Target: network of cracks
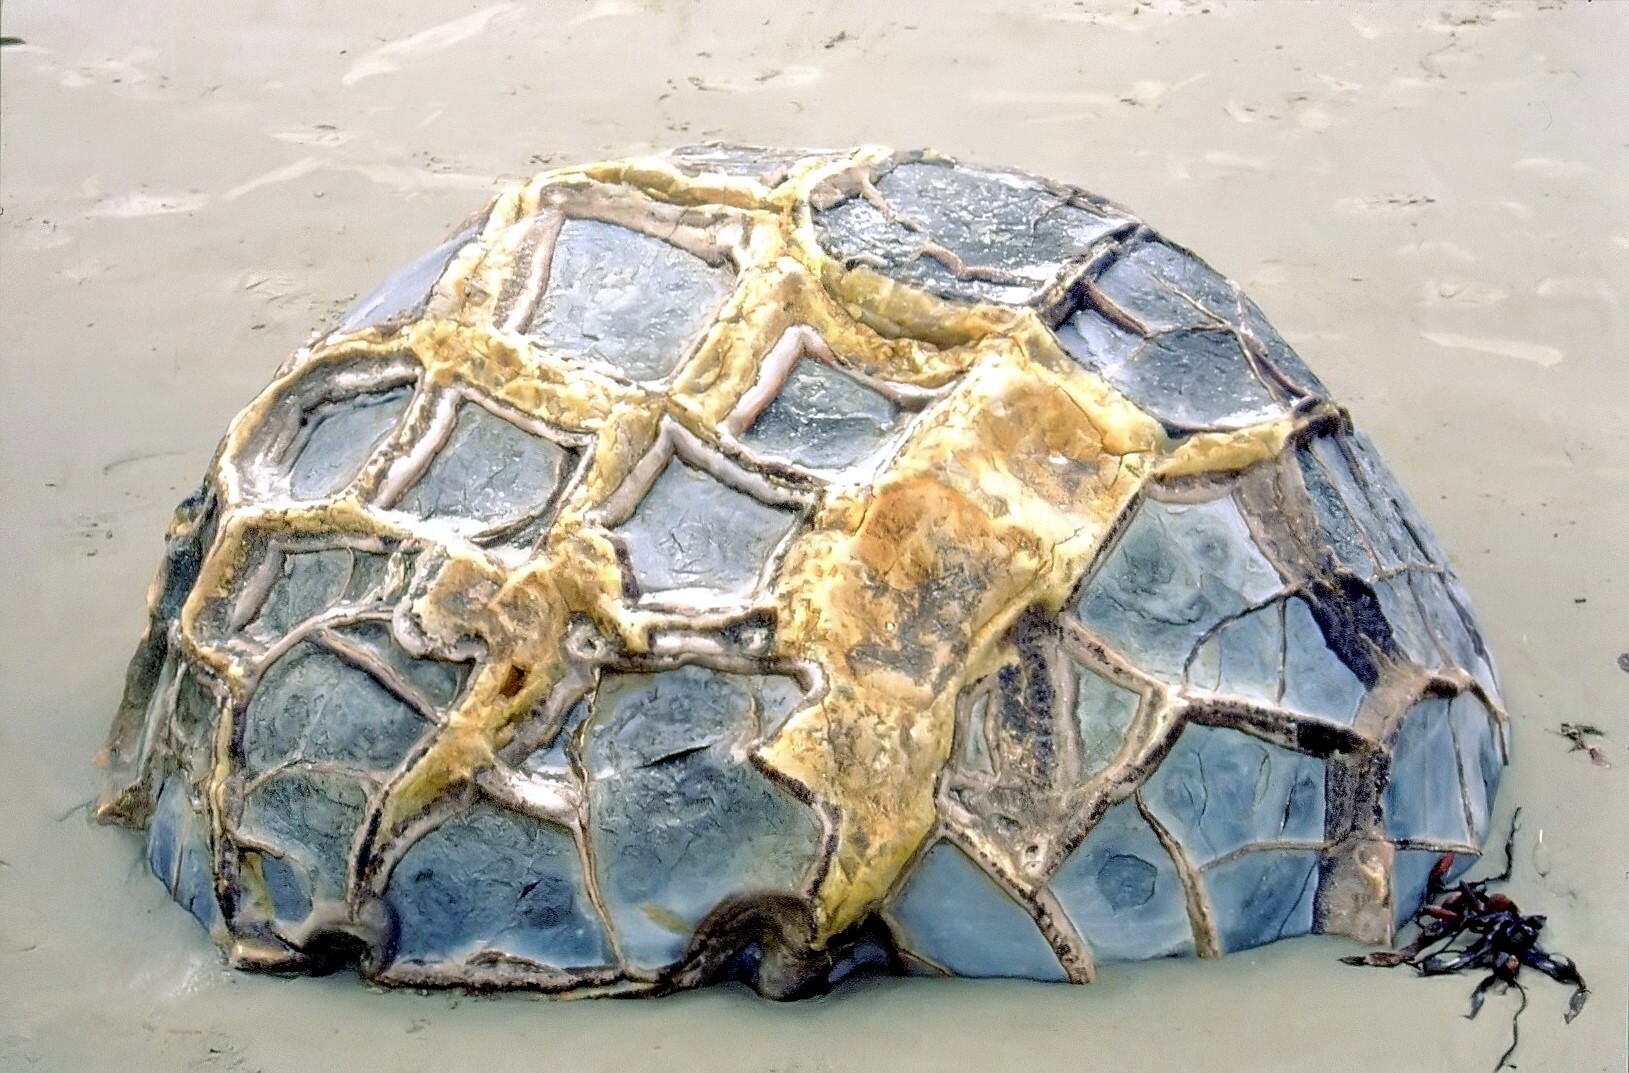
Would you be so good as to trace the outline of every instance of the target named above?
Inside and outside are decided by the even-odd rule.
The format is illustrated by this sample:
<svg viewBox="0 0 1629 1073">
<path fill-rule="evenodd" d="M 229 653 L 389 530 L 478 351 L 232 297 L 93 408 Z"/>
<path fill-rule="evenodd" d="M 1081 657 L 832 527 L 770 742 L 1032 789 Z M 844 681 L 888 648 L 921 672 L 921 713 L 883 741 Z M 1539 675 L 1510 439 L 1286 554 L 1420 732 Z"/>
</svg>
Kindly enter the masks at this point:
<svg viewBox="0 0 1629 1073">
<path fill-rule="evenodd" d="M 217 476 L 180 509 L 111 750 L 117 785 L 107 812 L 147 827 L 151 869 L 245 963 L 284 971 L 354 963 L 382 982 L 650 993 L 731 977 L 784 997 L 822 989 L 858 970 L 1084 981 L 1105 961 L 1232 951 L 1315 930 L 1378 938 L 1412 914 L 1442 853 L 1469 864 L 1483 843 L 1508 737 L 1490 659 L 1446 559 L 1367 441 L 1338 411 L 1306 422 L 1277 457 L 1234 473 L 1147 482 L 1127 505 L 1063 608 L 1029 607 L 1000 640 L 998 668 L 963 688 L 935 790 L 937 822 L 880 905 L 829 941 L 815 944 L 814 891 L 830 862 L 831 828 L 818 803 L 757 761 L 758 749 L 827 686 L 820 666 L 775 653 L 777 569 L 835 487 L 872 482 L 957 383 L 888 378 L 804 324 L 781 331 L 755 360 L 756 376 L 712 427 L 669 404 L 618 485 L 594 501 L 585 523 L 613 549 L 626 605 L 663 624 L 647 648 L 634 652 L 578 614 L 566 628 L 566 673 L 475 777 L 382 838 L 381 801 L 457 722 L 488 653 L 475 634 L 454 643 L 419 615 L 454 549 L 502 574 L 522 570 L 557 536 L 555 518 L 594 472 L 604 433 L 550 422 L 479 380 L 434 371 L 409 345 L 347 353 L 347 337 L 388 342 L 447 314 L 450 285 L 502 244 L 506 284 L 456 296 L 464 309 L 484 298 L 490 331 L 643 401 L 691 392 L 689 360 L 758 268 L 712 217 L 599 190 L 497 228 L 483 215 L 366 298 L 285 375 L 233 461 L 233 487 Z M 1033 309 L 1065 352 L 1179 437 L 1314 413 L 1325 390 L 1233 284 L 1108 201 L 1037 179 L 906 154 L 833 174 L 797 210 L 824 257 L 947 301 Z M 771 189 L 810 166 L 805 157 L 703 146 L 671 157 L 674 170 Z M 848 663 L 916 674 L 923 623 L 878 623 Z M 198 579 L 225 570 L 228 593 L 181 614 Z M 944 615 L 978 594 L 972 576 L 922 612 Z M 320 527 L 288 524 L 313 504 L 327 509 Z"/>
</svg>

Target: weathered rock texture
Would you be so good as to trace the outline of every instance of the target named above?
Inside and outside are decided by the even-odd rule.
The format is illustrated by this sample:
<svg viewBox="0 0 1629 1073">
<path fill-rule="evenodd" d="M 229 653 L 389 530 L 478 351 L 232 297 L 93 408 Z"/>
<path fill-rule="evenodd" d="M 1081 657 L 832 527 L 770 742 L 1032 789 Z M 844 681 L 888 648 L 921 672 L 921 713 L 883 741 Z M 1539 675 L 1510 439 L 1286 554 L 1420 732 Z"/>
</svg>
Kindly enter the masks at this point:
<svg viewBox="0 0 1629 1073">
<path fill-rule="evenodd" d="M 672 155 L 554 171 L 513 189 L 292 357 L 230 428 L 201 490 L 179 508 L 105 759 L 113 780 L 101 815 L 148 831 L 151 866 L 241 966 L 283 971 L 350 963 L 382 983 L 651 994 L 734 976 L 778 997 L 814 991 L 858 968 L 1086 981 L 1103 961 L 1235 950 L 1314 930 L 1382 942 L 1416 907 L 1437 856 L 1478 852 L 1509 738 L 1492 666 L 1448 562 L 1365 438 L 1235 286 L 1117 206 L 1072 187 L 914 152 L 781 153 L 706 145 Z"/>
</svg>

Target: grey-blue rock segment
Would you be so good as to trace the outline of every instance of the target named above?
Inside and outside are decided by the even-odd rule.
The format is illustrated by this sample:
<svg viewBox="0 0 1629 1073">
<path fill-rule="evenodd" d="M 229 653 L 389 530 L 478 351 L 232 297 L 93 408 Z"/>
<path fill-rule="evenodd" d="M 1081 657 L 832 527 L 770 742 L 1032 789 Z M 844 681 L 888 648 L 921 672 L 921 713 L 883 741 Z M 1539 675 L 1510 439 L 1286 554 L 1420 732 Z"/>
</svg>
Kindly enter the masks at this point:
<svg viewBox="0 0 1629 1073">
<path fill-rule="evenodd" d="M 429 719 L 433 713 L 421 709 L 449 709 L 461 693 L 470 671 L 470 663 L 414 658 L 397 642 L 389 623 L 375 620 L 334 627 L 333 636 L 350 643 L 344 648 L 347 654 L 358 655 L 366 661 L 377 682 L 381 673 L 391 677 L 381 685 L 400 699 L 407 692 L 410 706 Z"/>
<path fill-rule="evenodd" d="M 278 922 L 288 928 L 302 924 L 314 903 L 343 904 L 346 899 L 352 843 L 377 784 L 362 773 L 338 768 L 292 768 L 270 776 L 246 796 L 237 827 L 257 844 L 275 847 L 280 863 L 268 879 Z"/>
<path fill-rule="evenodd" d="M 344 594 L 352 569 L 352 552 L 343 548 L 329 548 L 315 551 L 295 551 L 282 554 L 279 572 L 251 624 L 272 638 L 282 637 L 299 625 L 336 602 Z"/>
<path fill-rule="evenodd" d="M 364 462 L 395 427 L 406 410 L 412 392 L 405 387 L 382 392 L 362 395 L 343 402 L 328 404 L 305 416 L 311 426 L 292 463 L 289 482 L 292 493 L 298 499 L 321 499 L 341 491 L 357 474 Z"/>
<path fill-rule="evenodd" d="M 1472 694 L 1461 694 L 1452 701 L 1450 710 L 1455 741 L 1459 752 L 1460 769 L 1472 842 L 1480 846 L 1488 837 L 1492 803 L 1503 764 L 1498 728 L 1486 705 Z"/>
<path fill-rule="evenodd" d="M 812 470 L 839 470 L 861 460 L 878 448 L 900 423 L 900 411 L 891 401 L 839 370 L 819 360 L 806 358 L 798 362 L 775 398 L 740 437 L 742 444 L 769 458 L 792 462 Z"/>
<path fill-rule="evenodd" d="M 1051 880 L 1050 888 L 1099 961 L 1136 960 L 1193 953 L 1194 943 L 1184 888 L 1170 855 L 1133 802 L 1128 800 L 1111 807 L 1078 848 L 1067 858 Z"/>
<path fill-rule="evenodd" d="M 1168 426 L 1180 430 L 1243 428 L 1283 414 L 1283 409 L 1268 389 L 1255 378 L 1241 339 L 1231 331 L 1216 329 L 1177 330 L 1142 341 L 1118 332 L 1095 313 L 1084 312 L 1059 328 L 1058 337 L 1066 350 Z"/>
<path fill-rule="evenodd" d="M 1074 611 L 1083 624 L 1152 672 L 1181 679 L 1191 654 L 1211 632 L 1282 589 L 1282 580 L 1254 542 L 1236 503 L 1226 498 L 1192 505 L 1144 501 L 1099 571 L 1087 583 Z"/>
<path fill-rule="evenodd" d="M 624 543 L 641 593 L 654 593 L 682 589 L 702 589 L 715 594 L 741 596 L 748 594 L 768 568 L 779 545 L 799 521 L 791 510 L 766 504 L 675 457 L 669 461 L 632 515 L 615 530 Z"/>
<path fill-rule="evenodd" d="M 1292 850 L 1261 850 L 1223 861 L 1205 871 L 1203 882 L 1210 909 L 1217 921 L 1221 948 L 1226 953 L 1313 931 L 1319 855 L 1316 851 Z"/>
<path fill-rule="evenodd" d="M 1468 807 L 1460 771 L 1461 759 L 1448 699 L 1432 698 L 1422 701 L 1408 712 L 1393 747 L 1390 776 L 1384 797 L 1387 832 L 1399 842 L 1422 841 L 1470 847 Z M 1480 787 L 1482 776 L 1479 764 L 1474 777 Z"/>
<path fill-rule="evenodd" d="M 1298 404 L 1326 396 L 1325 390 L 1282 338 L 1232 283 L 1192 254 L 1166 242 L 1149 238 L 1128 240 L 1089 280 L 1087 300 L 1064 317 L 1055 330 L 1065 350 L 1174 430 L 1239 428 L 1286 414 Z"/>
<path fill-rule="evenodd" d="M 1289 598 L 1283 604 L 1284 624 L 1283 687 L 1280 699 L 1284 707 L 1293 711 L 1348 725 L 1353 724 L 1366 693 L 1362 680 L 1332 651 L 1305 599 Z"/>
<path fill-rule="evenodd" d="M 243 753 L 247 769 L 257 773 L 296 760 L 341 764 L 371 771 L 383 771 L 395 766 L 430 727 L 424 716 L 365 671 L 334 652 L 310 642 L 301 642 L 272 665 L 245 714 Z"/>
<path fill-rule="evenodd" d="M 816 214 L 815 223 L 823 244 L 835 255 L 875 268 L 892 277 L 957 300 L 1020 303 L 1031 301 L 1073 261 L 1086 255 L 1097 242 L 1127 223 L 1110 207 L 1018 173 L 953 166 L 935 162 L 907 162 L 891 168 L 874 183 L 891 212 L 858 195 Z"/>
<path fill-rule="evenodd" d="M 148 863 L 153 874 L 163 882 L 172 896 L 208 929 L 214 930 L 222 921 L 213 885 L 214 868 L 205 818 L 194 808 L 182 779 L 172 775 L 162 786 L 148 833 Z"/>
<path fill-rule="evenodd" d="M 563 484 L 574 455 L 556 443 L 522 429 L 476 404 L 466 403 L 460 406 L 450 438 L 418 481 L 406 492 L 396 508 L 430 518 L 447 517 L 491 524 L 514 521 L 542 510 Z"/>
<path fill-rule="evenodd" d="M 1259 842 L 1297 842 L 1320 847 L 1324 840 L 1325 771 L 1321 760 L 1268 744 L 1234 729 L 1189 725 L 1166 758 L 1145 784 L 1142 792 L 1149 808 L 1195 864 L 1203 865 Z"/>
<path fill-rule="evenodd" d="M 553 250 L 548 289 L 525 331 L 538 343 L 565 354 L 597 360 L 631 380 L 656 381 L 673 371 L 715 314 L 733 286 L 733 274 L 725 267 L 716 267 L 662 239 L 601 221 L 572 219 L 565 222 Z"/>
<path fill-rule="evenodd" d="M 458 252 L 476 238 L 480 231 L 480 221 L 462 228 L 443 243 L 392 274 L 376 289 L 357 301 L 342 317 L 336 331 L 348 333 L 414 318 L 421 312 L 433 288 Z"/>
<path fill-rule="evenodd" d="M 1051 947 L 1029 915 L 961 851 L 942 841 L 927 852 L 889 911 L 903 951 L 926 964 L 962 976 L 1063 980 L 1065 975 Z"/>
<path fill-rule="evenodd" d="M 657 674 L 611 675 L 601 681 L 587 731 L 588 829 L 605 903 L 620 937 L 624 956 L 634 965 L 653 969 L 679 960 L 697 927 L 729 899 L 797 894 L 809 881 L 821 842 L 821 826 L 809 808 L 754 767 L 742 752 L 759 733 L 760 720 L 791 710 L 803 695 L 795 682 L 782 676 L 732 675 L 692 666 Z"/>
<path fill-rule="evenodd" d="M 1142 702 L 1140 694 L 1089 670 L 1083 669 L 1078 673 L 1074 714 L 1082 745 L 1082 777 L 1089 777 L 1108 765 L 1120 751 L 1126 734 Z"/>
<path fill-rule="evenodd" d="M 555 969 L 605 964 L 614 958 L 586 887 L 577 846 L 568 829 L 482 801 L 420 838 L 395 867 L 386 894 L 397 927 L 394 954 L 398 961 L 460 965 L 477 953 L 509 957 Z"/>
<path fill-rule="evenodd" d="M 771 185 L 782 182 L 795 163 L 820 154 L 820 150 L 767 148 L 710 143 L 676 148 L 668 154 L 680 169 L 692 174 L 712 173 L 732 177 L 750 178 Z"/>
</svg>

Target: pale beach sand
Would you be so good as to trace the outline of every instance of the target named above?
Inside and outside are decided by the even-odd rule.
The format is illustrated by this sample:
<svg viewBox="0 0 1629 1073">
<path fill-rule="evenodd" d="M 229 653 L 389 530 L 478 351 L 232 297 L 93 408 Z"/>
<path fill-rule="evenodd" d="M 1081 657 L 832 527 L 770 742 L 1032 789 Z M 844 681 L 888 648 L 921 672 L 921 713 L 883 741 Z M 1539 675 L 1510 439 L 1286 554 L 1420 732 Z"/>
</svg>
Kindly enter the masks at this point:
<svg viewBox="0 0 1629 1073">
<path fill-rule="evenodd" d="M 144 871 L 136 837 L 85 820 L 98 779 L 90 764 L 110 721 L 171 506 L 198 480 L 226 423 L 316 325 L 479 205 L 495 183 L 557 163 L 639 153 L 708 138 L 811 145 L 916 144 L 1068 179 L 1124 202 L 1241 282 L 1376 440 L 1454 556 L 1502 665 L 1517 751 L 1497 801 L 1500 824 L 1524 808 L 1513 897 L 1550 917 L 1547 943 L 1579 960 L 1595 991 L 1578 1022 L 1564 1026 L 1565 989 L 1534 978 L 1517 1061 L 1522 1071 L 1623 1071 L 1629 970 L 1629 676 L 1619 663 L 1629 644 L 1629 8 L 1617 3 L 1084 3 L 600 0 L 536 4 L 463 2 L 11 0 L 3 30 L 25 42 L 0 49 L 0 511 L 6 552 L 0 620 L 0 1070 L 64 1071 L 849 1071 L 1489 1071 L 1506 1044 L 1515 995 L 1493 999 L 1479 1021 L 1462 1018 L 1473 981 L 1344 968 L 1345 941 L 1299 939 L 1219 961 L 1112 966 L 1089 988 L 990 982 L 871 981 L 804 1004 L 777 1006 L 733 988 L 643 1004 L 371 993 L 349 976 L 293 981 L 228 972 L 202 932 Z M 1563 721 L 1600 724 L 1613 768 L 1597 767 L 1549 731 Z"/>
</svg>

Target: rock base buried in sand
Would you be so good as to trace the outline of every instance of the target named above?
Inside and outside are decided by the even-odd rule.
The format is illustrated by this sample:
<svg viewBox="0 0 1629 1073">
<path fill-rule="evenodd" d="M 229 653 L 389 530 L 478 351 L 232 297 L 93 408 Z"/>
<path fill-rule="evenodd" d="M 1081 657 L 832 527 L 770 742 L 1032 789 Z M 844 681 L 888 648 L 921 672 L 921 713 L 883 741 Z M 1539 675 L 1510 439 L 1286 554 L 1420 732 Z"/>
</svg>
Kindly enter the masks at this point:
<svg viewBox="0 0 1629 1073">
<path fill-rule="evenodd" d="M 100 816 L 146 830 L 152 869 L 243 968 L 316 972 L 351 963 L 377 983 L 645 995 L 738 978 L 777 998 L 817 992 L 857 970 L 1088 981 L 1106 961 L 1234 951 L 1313 931 L 1384 943 L 1419 907 L 1444 853 L 1468 867 L 1482 847 L 1510 736 L 1491 660 L 1446 557 L 1363 435 L 1237 287 L 1121 207 L 1073 187 L 924 153 L 775 151 L 713 145 L 550 172 L 510 190 L 301 349 L 233 423 L 200 490 L 179 507 L 104 761 L 112 780 Z"/>
</svg>

